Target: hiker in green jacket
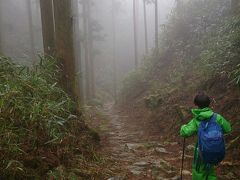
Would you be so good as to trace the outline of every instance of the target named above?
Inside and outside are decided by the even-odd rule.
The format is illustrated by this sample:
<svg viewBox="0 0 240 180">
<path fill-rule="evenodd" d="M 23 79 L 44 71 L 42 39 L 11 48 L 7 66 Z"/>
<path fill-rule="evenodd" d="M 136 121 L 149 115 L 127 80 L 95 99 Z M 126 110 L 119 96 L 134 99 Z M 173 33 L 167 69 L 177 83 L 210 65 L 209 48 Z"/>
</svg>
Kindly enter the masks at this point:
<svg viewBox="0 0 240 180">
<path fill-rule="evenodd" d="M 199 126 L 201 122 L 202 121 L 209 120 L 214 113 L 209 107 L 211 101 L 209 97 L 203 93 L 201 93 L 196 96 L 194 100 L 194 104 L 199 108 L 195 109 L 192 109 L 193 118 L 189 123 L 182 126 L 180 131 L 180 135 L 183 137 L 189 137 L 197 134 Z M 195 180 L 205 180 L 206 178 L 209 180 L 215 180 L 217 179 L 216 174 L 213 167 L 210 168 L 207 173 L 205 164 L 200 158 L 200 163 L 199 160 L 199 153 L 198 149 L 197 144 L 196 144 L 194 152 L 194 158 L 192 168 L 192 179 Z M 216 121 L 222 128 L 224 133 L 229 133 L 231 130 L 231 126 L 229 122 L 220 115 L 217 115 Z"/>
</svg>

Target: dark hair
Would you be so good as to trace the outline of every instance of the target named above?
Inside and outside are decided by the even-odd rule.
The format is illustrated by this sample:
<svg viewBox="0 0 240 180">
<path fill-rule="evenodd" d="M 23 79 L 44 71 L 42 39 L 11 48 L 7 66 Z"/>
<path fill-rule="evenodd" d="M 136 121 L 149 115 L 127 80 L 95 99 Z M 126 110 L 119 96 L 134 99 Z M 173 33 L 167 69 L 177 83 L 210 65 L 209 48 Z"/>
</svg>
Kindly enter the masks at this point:
<svg viewBox="0 0 240 180">
<path fill-rule="evenodd" d="M 195 96 L 194 100 L 194 104 L 200 108 L 202 109 L 208 107 L 209 107 L 209 106 L 211 102 L 210 97 L 205 94 L 206 93 L 199 93 Z"/>
</svg>

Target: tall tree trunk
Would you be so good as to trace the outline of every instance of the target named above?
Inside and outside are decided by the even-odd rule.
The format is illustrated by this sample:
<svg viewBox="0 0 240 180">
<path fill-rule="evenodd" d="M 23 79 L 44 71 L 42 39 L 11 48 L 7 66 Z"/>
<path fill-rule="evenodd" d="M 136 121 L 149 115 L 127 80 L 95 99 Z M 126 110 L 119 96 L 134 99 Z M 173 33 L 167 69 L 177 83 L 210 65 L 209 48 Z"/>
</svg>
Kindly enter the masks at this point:
<svg viewBox="0 0 240 180">
<path fill-rule="evenodd" d="M 44 51 L 45 55 L 54 56 L 55 52 L 55 44 L 54 25 L 53 8 L 53 4 L 52 0 L 40 0 L 41 17 L 42 25 L 42 32 Z"/>
<path fill-rule="evenodd" d="M 72 8 L 72 4 L 70 0 L 53 0 L 54 10 L 55 28 L 55 32 L 56 40 L 55 38 L 56 50 L 56 55 L 59 60 L 61 64 L 62 70 L 62 74 L 61 83 L 70 96 L 72 97 L 75 102 L 78 102 L 79 97 L 78 95 L 80 91 L 77 87 L 76 75 L 75 70 L 75 58 L 73 38 L 73 29 Z"/>
<path fill-rule="evenodd" d="M 35 52 L 34 36 L 33 28 L 32 13 L 32 9 L 31 2 L 32 4 L 31 0 L 27 0 L 27 4 L 28 18 L 29 31 L 30 39 L 30 55 L 31 59 L 33 62 L 34 65 L 36 63 Z"/>
<path fill-rule="evenodd" d="M 2 18 L 3 20 L 2 16 L 3 18 L 2 7 L 2 3 L 3 5 L 2 0 L 0 0 L 0 55 L 3 54 L 3 39 L 2 39 L 3 37 L 2 30 L 3 25 Z"/>
<path fill-rule="evenodd" d="M 116 1 L 112 0 L 112 37 L 113 43 L 112 41 L 113 53 L 113 90 L 115 102 L 117 102 L 117 76 L 116 59 L 116 31 L 115 14 L 115 2 Z"/>
<path fill-rule="evenodd" d="M 79 5 L 79 0 L 74 0 L 73 8 L 74 10 L 74 38 L 75 55 L 76 63 L 76 70 L 74 71 L 78 72 L 77 75 L 76 80 L 77 78 L 78 83 L 77 83 L 79 87 L 78 88 L 80 91 L 80 95 L 79 93 L 80 99 L 79 99 L 82 106 L 84 103 L 84 97 L 83 80 L 83 75 L 82 77 L 83 72 L 82 68 L 81 53 L 81 45 L 80 22 Z"/>
<path fill-rule="evenodd" d="M 145 37 L 145 53 L 148 54 L 148 34 L 147 19 L 146 4 L 146 0 L 143 0 L 144 12 L 144 23 Z"/>
<path fill-rule="evenodd" d="M 96 94 L 95 83 L 95 65 L 93 51 L 93 47 L 94 49 L 93 44 L 92 34 L 90 31 L 89 36 L 89 51 L 90 49 L 89 53 L 90 51 L 89 57 L 90 65 L 89 67 L 90 71 L 89 69 L 90 73 L 90 88 L 91 86 L 90 93 L 91 94 L 90 97 L 91 99 L 95 98 Z"/>
<path fill-rule="evenodd" d="M 157 54 L 158 52 L 159 47 L 158 36 L 158 0 L 155 0 L 155 48 Z"/>
<path fill-rule="evenodd" d="M 134 47 L 135 63 L 135 68 L 139 67 L 138 66 L 138 43 L 137 28 L 137 20 L 136 15 L 137 17 L 136 10 L 136 0 L 133 0 L 133 17 L 134 33 Z"/>
<path fill-rule="evenodd" d="M 89 65 L 90 67 L 89 58 L 89 44 L 88 40 L 89 40 L 88 36 L 89 28 L 88 24 L 89 19 L 88 14 L 88 0 L 83 0 L 83 20 L 84 36 L 84 48 L 85 64 L 85 90 L 86 100 L 88 101 L 90 98 L 91 93 L 90 92 L 91 87 L 90 86 L 90 78 Z"/>
<path fill-rule="evenodd" d="M 88 21 L 89 37 L 88 35 L 89 41 L 88 39 L 89 45 L 89 61 L 90 83 L 90 97 L 91 99 L 95 98 L 95 69 L 94 56 L 93 33 L 93 26 L 91 10 L 91 5 L 90 7 L 91 2 L 88 1 L 87 5 Z"/>
<path fill-rule="evenodd" d="M 232 11 L 235 15 L 235 13 L 239 13 L 240 11 L 240 0 L 231 0 L 231 5 Z"/>
</svg>

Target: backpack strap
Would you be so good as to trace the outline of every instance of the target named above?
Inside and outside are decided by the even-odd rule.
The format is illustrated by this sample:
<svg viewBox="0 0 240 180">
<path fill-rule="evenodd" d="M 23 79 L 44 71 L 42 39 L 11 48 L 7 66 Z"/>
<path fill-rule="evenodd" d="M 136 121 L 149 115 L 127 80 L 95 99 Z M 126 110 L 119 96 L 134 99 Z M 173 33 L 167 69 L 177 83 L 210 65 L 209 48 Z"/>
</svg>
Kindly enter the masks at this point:
<svg viewBox="0 0 240 180">
<path fill-rule="evenodd" d="M 200 171 L 201 161 L 202 161 L 199 153 L 199 150 L 197 150 L 198 152 L 198 154 L 196 158 L 195 167 L 195 169 L 198 173 Z"/>
<path fill-rule="evenodd" d="M 218 114 L 217 113 L 213 113 L 213 114 L 210 119 L 210 121 L 215 121 L 216 123 L 217 117 Z"/>
<path fill-rule="evenodd" d="M 213 114 L 210 118 L 205 120 L 206 121 L 201 121 L 200 126 L 204 129 L 206 129 L 208 126 L 209 122 L 216 122 L 217 116 L 216 112 L 215 114 L 214 112 Z"/>
<path fill-rule="evenodd" d="M 194 151 L 194 161 L 195 169 L 198 173 L 200 170 L 200 168 L 202 160 L 199 149 L 199 142 L 197 141 L 195 150 Z"/>
</svg>

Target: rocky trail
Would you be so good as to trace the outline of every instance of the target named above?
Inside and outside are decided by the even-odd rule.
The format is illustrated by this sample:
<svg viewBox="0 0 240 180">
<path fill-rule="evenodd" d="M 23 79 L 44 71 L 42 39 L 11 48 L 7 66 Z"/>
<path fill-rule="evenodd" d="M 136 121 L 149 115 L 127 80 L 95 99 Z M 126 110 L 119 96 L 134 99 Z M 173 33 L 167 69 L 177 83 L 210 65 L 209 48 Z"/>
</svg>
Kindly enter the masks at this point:
<svg viewBox="0 0 240 180">
<path fill-rule="evenodd" d="M 113 164 L 108 171 L 114 172 L 114 176 L 108 179 L 111 180 L 136 179 L 152 180 L 151 179 L 165 180 L 167 179 L 172 180 L 176 180 L 180 178 L 180 167 L 182 154 L 181 147 L 177 142 L 168 142 L 166 141 L 162 142 L 157 140 L 156 141 L 157 137 L 149 137 L 145 135 L 144 130 L 144 125 L 137 123 L 137 121 L 131 120 L 129 116 L 122 112 L 113 108 L 113 104 L 109 103 L 104 106 L 102 113 L 108 120 L 105 129 L 100 135 L 102 140 L 102 147 L 101 151 L 106 155 L 111 158 Z M 190 163 L 186 163 L 185 168 L 189 170 L 183 170 L 184 179 L 191 179 L 191 172 L 189 171 Z M 191 153 L 192 155 L 193 146 L 189 145 L 187 148 L 187 154 L 185 157 L 188 159 L 192 159 Z M 159 132 L 159 136 L 162 134 Z"/>
</svg>

